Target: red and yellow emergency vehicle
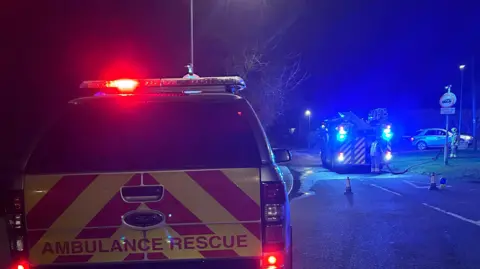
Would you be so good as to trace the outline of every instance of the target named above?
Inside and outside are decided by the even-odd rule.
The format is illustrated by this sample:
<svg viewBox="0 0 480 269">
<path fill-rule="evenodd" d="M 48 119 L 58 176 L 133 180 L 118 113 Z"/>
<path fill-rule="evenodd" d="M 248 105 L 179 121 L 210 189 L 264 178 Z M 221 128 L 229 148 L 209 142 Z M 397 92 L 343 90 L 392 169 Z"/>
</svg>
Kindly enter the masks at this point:
<svg viewBox="0 0 480 269">
<path fill-rule="evenodd" d="M 291 231 L 288 201 L 284 182 L 276 163 L 289 161 L 291 157 L 287 150 L 272 150 L 254 111 L 247 101 L 236 93 L 246 86 L 240 77 L 212 77 L 202 78 L 86 81 L 81 84 L 81 88 L 92 90 L 92 95 L 70 101 L 68 110 L 62 113 L 62 117 L 42 138 L 29 158 L 23 174 L 14 180 L 8 197 L 7 222 L 13 269 L 46 268 L 52 266 L 83 268 L 166 268 L 255 268 L 268 269 L 291 268 Z"/>
</svg>

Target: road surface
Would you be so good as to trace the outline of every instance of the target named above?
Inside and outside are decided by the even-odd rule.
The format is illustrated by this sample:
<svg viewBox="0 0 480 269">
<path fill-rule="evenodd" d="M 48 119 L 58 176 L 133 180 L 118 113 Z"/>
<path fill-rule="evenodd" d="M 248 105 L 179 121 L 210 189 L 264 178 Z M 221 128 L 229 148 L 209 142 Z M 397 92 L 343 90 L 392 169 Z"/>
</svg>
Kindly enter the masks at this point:
<svg viewBox="0 0 480 269">
<path fill-rule="evenodd" d="M 301 188 L 305 195 L 293 199 L 291 205 L 294 234 L 294 269 L 347 268 L 351 269 L 400 268 L 438 269 L 445 268 L 459 269 L 480 268 L 480 208 L 478 204 L 480 197 L 480 184 L 470 183 L 449 183 L 444 190 L 429 191 L 429 178 L 422 176 L 400 175 L 396 176 L 386 175 L 340 175 L 326 171 L 321 168 L 300 168 L 303 174 L 302 181 L 307 184 Z M 353 195 L 344 195 L 346 176 L 351 176 Z"/>
</svg>

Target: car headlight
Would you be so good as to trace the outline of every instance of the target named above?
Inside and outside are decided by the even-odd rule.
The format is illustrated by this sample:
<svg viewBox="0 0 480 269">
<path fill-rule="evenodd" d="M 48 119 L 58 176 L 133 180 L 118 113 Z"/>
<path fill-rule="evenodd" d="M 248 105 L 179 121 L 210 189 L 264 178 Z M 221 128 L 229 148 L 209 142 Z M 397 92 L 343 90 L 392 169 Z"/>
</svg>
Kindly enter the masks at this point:
<svg viewBox="0 0 480 269">
<path fill-rule="evenodd" d="M 464 135 L 460 135 L 460 138 L 467 141 L 471 140 L 474 138 L 472 136 Z"/>
</svg>

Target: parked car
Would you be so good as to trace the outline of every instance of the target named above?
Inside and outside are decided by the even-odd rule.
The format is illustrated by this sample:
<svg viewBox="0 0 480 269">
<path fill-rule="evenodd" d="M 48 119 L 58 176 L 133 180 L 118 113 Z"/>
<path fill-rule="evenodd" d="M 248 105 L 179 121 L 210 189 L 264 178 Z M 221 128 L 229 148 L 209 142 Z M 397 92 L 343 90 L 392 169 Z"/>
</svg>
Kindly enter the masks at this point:
<svg viewBox="0 0 480 269">
<path fill-rule="evenodd" d="M 429 128 L 423 129 L 417 131 L 415 135 L 411 137 L 411 141 L 413 146 L 420 150 L 424 150 L 428 148 L 434 148 L 443 147 L 445 144 L 445 140 L 446 130 L 441 128 Z M 473 136 L 462 134 L 460 136 L 460 142 L 467 145 L 467 146 L 471 144 L 473 140 Z M 451 142 L 452 132 L 449 131 L 449 142 Z"/>
</svg>

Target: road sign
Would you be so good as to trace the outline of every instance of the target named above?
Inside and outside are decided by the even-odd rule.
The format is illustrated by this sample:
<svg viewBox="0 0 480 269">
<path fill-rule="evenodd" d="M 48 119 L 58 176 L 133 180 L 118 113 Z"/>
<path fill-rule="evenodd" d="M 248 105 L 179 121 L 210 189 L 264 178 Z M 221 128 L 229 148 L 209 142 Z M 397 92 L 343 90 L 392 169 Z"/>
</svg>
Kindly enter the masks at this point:
<svg viewBox="0 0 480 269">
<path fill-rule="evenodd" d="M 440 110 L 440 114 L 445 115 L 451 115 L 455 114 L 455 107 L 442 107 Z"/>
<path fill-rule="evenodd" d="M 451 92 L 448 92 L 444 94 L 440 97 L 439 103 L 442 108 L 449 108 L 454 106 L 456 102 L 457 99 L 455 94 Z"/>
</svg>

